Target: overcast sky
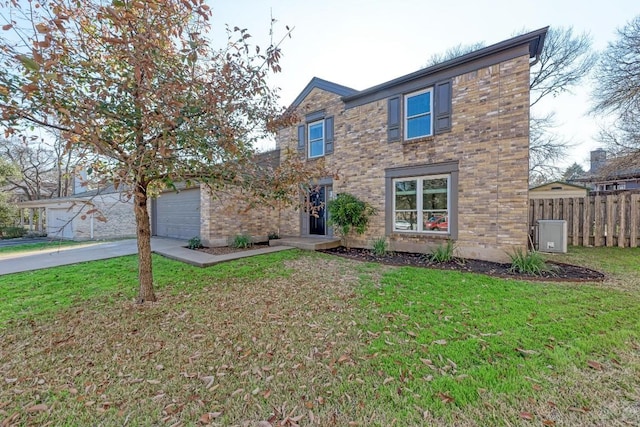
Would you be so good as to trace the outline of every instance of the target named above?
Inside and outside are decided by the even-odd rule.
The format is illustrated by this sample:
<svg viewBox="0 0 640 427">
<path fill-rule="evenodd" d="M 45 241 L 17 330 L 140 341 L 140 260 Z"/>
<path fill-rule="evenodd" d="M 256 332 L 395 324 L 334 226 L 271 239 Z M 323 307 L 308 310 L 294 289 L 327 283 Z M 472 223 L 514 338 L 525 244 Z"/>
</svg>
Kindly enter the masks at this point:
<svg viewBox="0 0 640 427">
<path fill-rule="evenodd" d="M 300 0 L 223 0 L 211 2 L 214 13 L 213 31 L 221 32 L 224 23 L 248 29 L 256 44 L 268 47 L 270 14 L 276 19 L 275 37 L 278 41 L 286 31 L 284 26 L 294 27 L 292 37 L 283 43 L 282 73 L 273 78 L 274 85 L 279 86 L 283 105 L 289 105 L 314 76 L 360 90 L 379 84 L 421 68 L 432 54 L 440 53 L 455 45 L 482 42 L 489 45 L 509 38 L 525 29 L 533 30 L 547 26 L 558 27 L 573 27 L 576 32 L 590 32 L 595 50 L 601 50 L 615 38 L 616 30 L 640 13 L 640 5 L 637 1 L 625 0 L 592 1 L 580 0 L 492 1 L 462 0 L 451 2 L 427 0 L 325 0 L 321 2 Z M 589 151 L 601 145 L 597 141 L 598 119 L 587 114 L 590 107 L 590 79 L 574 91 L 549 100 L 541 108 L 556 110 L 561 134 L 576 145 L 563 163 L 567 165 L 577 161 L 588 169 Z"/>
</svg>

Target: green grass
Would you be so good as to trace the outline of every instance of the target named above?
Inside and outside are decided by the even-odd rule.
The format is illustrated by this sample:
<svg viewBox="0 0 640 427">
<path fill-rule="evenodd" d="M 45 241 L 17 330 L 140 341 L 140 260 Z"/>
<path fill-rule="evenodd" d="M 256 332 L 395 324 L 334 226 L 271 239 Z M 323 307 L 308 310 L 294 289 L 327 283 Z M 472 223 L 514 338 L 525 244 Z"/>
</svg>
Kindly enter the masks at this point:
<svg viewBox="0 0 640 427">
<path fill-rule="evenodd" d="M 46 242 L 26 243 L 18 245 L 4 247 L 0 247 L 0 254 L 5 254 L 21 252 L 34 251 L 53 249 L 64 247 L 75 246 L 90 243 L 90 242 L 62 241 L 50 241 Z"/>
<path fill-rule="evenodd" d="M 67 307 L 102 296 L 110 296 L 114 298 L 134 298 L 137 292 L 137 255 L 118 258 L 2 276 L 2 285 L 0 285 L 0 330 L 7 321 L 25 318 L 36 318 L 42 315 L 49 315 Z M 276 252 L 268 258 L 260 257 L 245 258 L 233 263 L 224 263 L 214 268 L 204 269 L 169 260 L 153 254 L 154 284 L 156 289 L 161 290 L 170 285 L 172 293 L 187 292 L 194 287 L 198 288 L 220 279 L 233 279 L 256 280 L 274 275 L 288 275 L 287 269 L 276 271 L 270 268 L 270 263 L 280 261 L 295 256 L 291 251 Z"/>
<path fill-rule="evenodd" d="M 640 247 L 632 248 L 608 247 L 577 247 L 571 246 L 567 254 L 545 254 L 548 260 L 568 263 L 582 265 L 595 269 L 604 271 L 612 274 L 616 274 L 625 276 L 636 275 L 640 276 Z"/>
<path fill-rule="evenodd" d="M 638 251 L 613 248 L 572 248 L 569 254 L 549 258 L 604 269 L 611 275 L 603 284 L 531 283 L 464 273 L 407 267 L 394 268 L 294 250 L 247 258 L 202 269 L 154 256 L 154 280 L 160 302 L 140 307 L 133 303 L 137 288 L 136 256 L 2 276 L 0 291 L 0 421 L 14 415 L 16 424 L 91 425 L 198 425 L 203 414 L 214 413 L 217 425 L 253 425 L 273 417 L 273 425 L 287 425 L 287 417 L 301 417 L 300 425 L 541 425 L 542 420 L 562 425 L 598 425 L 637 424 L 640 420 L 634 405 L 640 398 L 640 295 Z M 46 405 L 47 411 L 27 411 L 36 404 Z M 522 418 L 523 411 L 534 416 L 534 423 Z"/>
<path fill-rule="evenodd" d="M 369 344 L 371 370 L 383 372 L 384 378 L 393 378 L 395 386 L 380 389 L 379 400 L 404 407 L 424 406 L 439 415 L 447 414 L 451 406 L 477 405 L 485 392 L 525 397 L 533 395 L 533 378 L 545 382 L 544 378 L 556 375 L 574 367 L 586 367 L 588 359 L 608 360 L 616 349 L 625 347 L 640 334 L 639 296 L 582 285 L 535 284 L 450 272 L 402 268 L 385 273 L 380 287 L 367 287 L 363 293 L 369 319 L 363 326 L 373 338 Z"/>
</svg>

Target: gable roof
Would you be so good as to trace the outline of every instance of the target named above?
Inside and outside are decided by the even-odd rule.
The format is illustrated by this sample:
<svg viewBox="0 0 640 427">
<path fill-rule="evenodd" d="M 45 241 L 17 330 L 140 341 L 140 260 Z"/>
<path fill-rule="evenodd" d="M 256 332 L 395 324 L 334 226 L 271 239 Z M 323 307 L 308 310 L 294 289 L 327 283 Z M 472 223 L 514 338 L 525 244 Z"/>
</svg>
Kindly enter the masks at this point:
<svg viewBox="0 0 640 427">
<path fill-rule="evenodd" d="M 299 106 L 315 87 L 341 96 L 346 108 L 350 108 L 392 96 L 400 92 L 407 92 L 458 75 L 494 64 L 515 57 L 513 49 L 519 47 L 526 47 L 530 58 L 537 58 L 541 52 L 549 26 L 518 36 L 417 71 L 360 91 L 322 79 L 314 77 L 296 98 L 289 108 L 293 109 Z"/>
<path fill-rule="evenodd" d="M 545 27 L 540 29 L 518 36 L 443 62 L 417 71 L 344 97 L 343 98 L 347 108 L 351 108 L 388 97 L 403 92 L 413 91 L 425 86 L 482 68 L 513 58 L 517 55 L 512 52 L 514 48 L 527 46 L 530 58 L 536 58 L 541 53 L 545 37 L 549 27 Z"/>
<path fill-rule="evenodd" d="M 529 191 L 534 191 L 550 185 L 556 184 L 564 186 L 582 190 L 587 190 L 587 187 L 586 187 L 582 185 L 574 184 L 563 181 L 553 181 L 551 182 L 547 182 L 541 185 L 536 186 L 529 188 Z"/>
<path fill-rule="evenodd" d="M 342 97 L 352 95 L 359 92 L 357 90 L 322 79 L 317 77 L 313 77 L 312 79 L 303 90 L 296 98 L 293 102 L 290 108 L 295 108 L 299 106 L 306 96 L 315 88 L 334 93 Z"/>
</svg>

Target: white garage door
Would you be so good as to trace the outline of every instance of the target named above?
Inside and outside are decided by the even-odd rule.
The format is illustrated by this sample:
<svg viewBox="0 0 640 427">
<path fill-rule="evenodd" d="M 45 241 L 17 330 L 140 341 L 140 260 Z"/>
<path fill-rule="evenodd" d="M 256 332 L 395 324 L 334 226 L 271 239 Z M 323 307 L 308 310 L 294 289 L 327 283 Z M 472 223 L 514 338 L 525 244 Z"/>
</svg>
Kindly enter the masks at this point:
<svg viewBox="0 0 640 427">
<path fill-rule="evenodd" d="M 188 240 L 189 239 L 200 236 L 200 189 L 192 189 L 182 190 L 179 192 L 168 192 L 160 194 L 152 203 L 152 214 L 153 234 L 162 237 L 168 237 Z"/>
</svg>

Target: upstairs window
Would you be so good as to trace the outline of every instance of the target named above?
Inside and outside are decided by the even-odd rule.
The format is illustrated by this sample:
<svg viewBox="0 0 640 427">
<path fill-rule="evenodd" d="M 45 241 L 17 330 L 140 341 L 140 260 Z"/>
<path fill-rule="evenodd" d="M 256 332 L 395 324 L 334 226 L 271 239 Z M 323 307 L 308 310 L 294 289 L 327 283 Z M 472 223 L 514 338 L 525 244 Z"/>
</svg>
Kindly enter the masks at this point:
<svg viewBox="0 0 640 427">
<path fill-rule="evenodd" d="M 405 140 L 408 140 L 432 135 L 432 116 L 433 104 L 432 100 L 433 96 L 432 88 L 412 93 L 405 96 Z"/>
<path fill-rule="evenodd" d="M 297 127 L 297 150 L 307 158 L 316 158 L 331 154 L 334 152 L 334 116 L 326 116 L 323 110 L 306 115 L 306 124 L 302 124 Z"/>
<path fill-rule="evenodd" d="M 320 120 L 309 124 L 308 127 L 308 132 L 309 150 L 308 157 L 311 158 L 324 156 L 325 152 L 324 124 L 324 120 Z"/>
</svg>

